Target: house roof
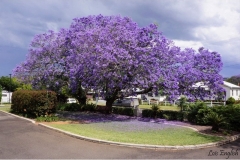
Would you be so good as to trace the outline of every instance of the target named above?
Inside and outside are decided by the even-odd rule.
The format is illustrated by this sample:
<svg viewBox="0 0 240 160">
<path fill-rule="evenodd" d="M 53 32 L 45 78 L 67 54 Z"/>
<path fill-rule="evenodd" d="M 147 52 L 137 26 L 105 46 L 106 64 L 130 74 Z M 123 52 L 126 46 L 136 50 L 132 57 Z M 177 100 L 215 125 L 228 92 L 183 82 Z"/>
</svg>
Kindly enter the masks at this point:
<svg viewBox="0 0 240 160">
<path fill-rule="evenodd" d="M 224 84 L 223 85 L 230 88 L 239 88 L 240 90 L 240 86 L 238 86 L 234 84 L 224 81 L 223 80 Z"/>
<path fill-rule="evenodd" d="M 194 84 L 191 86 L 196 88 L 200 87 L 205 88 L 207 91 L 209 89 L 207 85 L 203 85 L 205 84 L 202 82 L 198 82 Z"/>
</svg>

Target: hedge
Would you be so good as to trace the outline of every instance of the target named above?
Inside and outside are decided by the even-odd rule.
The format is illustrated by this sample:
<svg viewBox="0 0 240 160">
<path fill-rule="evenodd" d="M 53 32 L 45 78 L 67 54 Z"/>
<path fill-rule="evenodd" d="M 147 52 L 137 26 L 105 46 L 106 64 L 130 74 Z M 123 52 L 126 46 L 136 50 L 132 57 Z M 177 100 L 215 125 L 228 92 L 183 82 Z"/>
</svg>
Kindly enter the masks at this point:
<svg viewBox="0 0 240 160">
<path fill-rule="evenodd" d="M 57 106 L 57 110 L 62 111 L 71 111 L 76 112 L 77 111 L 81 111 L 81 105 L 76 103 L 59 103 Z"/>
<path fill-rule="evenodd" d="M 178 111 L 166 110 L 159 110 L 157 113 L 156 119 L 157 118 L 163 118 L 169 120 L 179 120 L 183 121 L 185 113 L 183 112 Z M 154 118 L 153 111 L 150 109 L 143 109 L 142 112 L 142 117 L 149 117 Z"/>
<path fill-rule="evenodd" d="M 74 112 L 81 111 L 88 111 L 95 112 L 96 110 L 96 105 L 92 103 L 90 104 L 81 105 L 77 103 L 60 103 L 59 105 L 58 103 L 57 110 L 64 111 L 70 111 Z"/>
<path fill-rule="evenodd" d="M 40 91 L 20 90 L 13 92 L 12 97 L 12 104 L 11 108 L 12 112 L 18 113 L 21 114 L 25 114 L 38 117 L 39 116 L 49 115 L 50 114 L 55 112 L 56 108 L 55 109 L 57 100 L 56 93 L 52 91 L 48 91 L 44 90 Z"/>
<path fill-rule="evenodd" d="M 125 115 L 129 116 L 133 116 L 134 114 L 133 108 L 131 107 L 112 107 L 112 112 L 115 114 Z"/>
</svg>

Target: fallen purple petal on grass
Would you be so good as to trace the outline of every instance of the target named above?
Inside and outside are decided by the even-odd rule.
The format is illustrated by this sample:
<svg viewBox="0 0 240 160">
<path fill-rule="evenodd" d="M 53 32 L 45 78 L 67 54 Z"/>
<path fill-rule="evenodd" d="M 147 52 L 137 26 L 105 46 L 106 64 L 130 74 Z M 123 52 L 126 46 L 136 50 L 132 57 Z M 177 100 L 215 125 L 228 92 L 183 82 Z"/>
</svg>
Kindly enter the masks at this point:
<svg viewBox="0 0 240 160">
<path fill-rule="evenodd" d="M 159 119 L 161 118 L 154 119 L 150 118 L 132 117 L 121 115 L 112 114 L 108 115 L 96 113 L 83 112 L 71 113 L 67 112 L 69 113 L 66 113 L 60 114 L 60 116 L 68 119 L 80 121 L 84 122 L 85 124 L 89 124 L 94 126 L 95 127 L 99 128 L 104 129 L 121 132 L 126 132 L 147 131 L 154 131 L 169 128 L 179 128 L 178 126 L 170 125 L 175 123 L 173 122 L 168 121 L 169 124 L 165 124 L 166 119 Z"/>
</svg>

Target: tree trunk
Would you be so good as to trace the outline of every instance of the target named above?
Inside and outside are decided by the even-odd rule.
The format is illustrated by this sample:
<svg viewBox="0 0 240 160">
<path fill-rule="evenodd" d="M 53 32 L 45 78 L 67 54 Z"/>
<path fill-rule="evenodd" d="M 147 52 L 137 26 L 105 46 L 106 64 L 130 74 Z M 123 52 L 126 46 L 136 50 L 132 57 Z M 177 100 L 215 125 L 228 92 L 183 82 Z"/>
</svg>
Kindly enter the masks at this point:
<svg viewBox="0 0 240 160">
<path fill-rule="evenodd" d="M 110 114 L 112 111 L 112 107 L 113 103 L 115 100 L 116 99 L 112 97 L 107 99 L 106 100 L 106 114 Z"/>
<path fill-rule="evenodd" d="M 80 105 L 86 105 L 86 103 L 87 97 L 85 96 L 81 96 L 83 97 L 77 97 L 77 99 Z"/>
<path fill-rule="evenodd" d="M 81 86 L 80 84 L 77 91 L 77 92 L 72 95 L 78 100 L 78 101 L 80 105 L 86 105 L 86 99 L 87 101 L 86 92 Z"/>
<path fill-rule="evenodd" d="M 112 106 L 114 102 L 117 98 L 119 96 L 117 96 L 119 91 L 121 90 L 119 89 L 115 89 L 114 93 L 110 96 L 106 98 L 106 111 L 107 109 L 106 113 L 109 114 L 112 112 Z"/>
</svg>

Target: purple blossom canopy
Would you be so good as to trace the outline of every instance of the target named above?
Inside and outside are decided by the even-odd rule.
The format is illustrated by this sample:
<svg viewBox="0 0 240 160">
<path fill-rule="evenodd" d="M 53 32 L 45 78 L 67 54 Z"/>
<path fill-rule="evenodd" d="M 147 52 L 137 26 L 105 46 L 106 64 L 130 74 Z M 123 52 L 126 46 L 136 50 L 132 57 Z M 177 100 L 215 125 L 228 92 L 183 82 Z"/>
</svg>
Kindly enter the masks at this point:
<svg viewBox="0 0 240 160">
<path fill-rule="evenodd" d="M 202 48 L 197 52 L 192 49 L 186 49 L 182 51 L 170 40 L 166 38 L 157 30 L 157 26 L 153 24 L 145 27 L 140 27 L 128 17 L 114 16 L 105 16 L 99 15 L 97 16 L 91 16 L 80 18 L 75 18 L 68 29 L 63 29 L 56 33 L 50 31 L 47 33 L 35 36 L 31 44 L 26 61 L 19 65 L 15 70 L 15 76 L 19 77 L 24 81 L 30 81 L 36 88 L 42 85 L 50 85 L 50 88 L 58 90 L 63 86 L 69 85 L 71 89 L 76 91 L 78 87 L 89 88 L 100 91 L 106 97 L 119 94 L 119 92 L 124 90 L 124 95 L 129 95 L 134 94 L 134 89 L 139 88 L 146 92 L 153 90 L 157 91 L 161 89 L 166 94 L 173 100 L 179 95 L 183 94 L 192 97 L 201 97 L 209 93 L 201 88 L 197 89 L 192 87 L 196 82 L 202 82 L 210 88 L 212 92 L 216 93 L 221 91 L 222 78 L 219 74 L 222 66 L 221 58 L 219 54 Z"/>
</svg>

